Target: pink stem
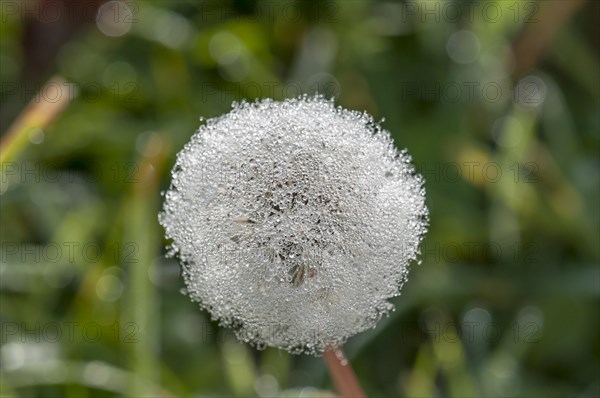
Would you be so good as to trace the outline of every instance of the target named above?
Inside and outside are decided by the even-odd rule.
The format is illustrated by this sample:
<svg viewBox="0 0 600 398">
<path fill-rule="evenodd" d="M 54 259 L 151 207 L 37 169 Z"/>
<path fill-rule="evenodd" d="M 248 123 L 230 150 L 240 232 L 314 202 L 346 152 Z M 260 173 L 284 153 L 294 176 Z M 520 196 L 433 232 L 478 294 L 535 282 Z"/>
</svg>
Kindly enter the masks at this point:
<svg viewBox="0 0 600 398">
<path fill-rule="evenodd" d="M 345 356 L 341 348 L 334 348 L 326 349 L 324 356 L 325 361 L 336 389 L 342 398 L 365 398 L 366 396 L 358 382 L 351 366 Z"/>
</svg>

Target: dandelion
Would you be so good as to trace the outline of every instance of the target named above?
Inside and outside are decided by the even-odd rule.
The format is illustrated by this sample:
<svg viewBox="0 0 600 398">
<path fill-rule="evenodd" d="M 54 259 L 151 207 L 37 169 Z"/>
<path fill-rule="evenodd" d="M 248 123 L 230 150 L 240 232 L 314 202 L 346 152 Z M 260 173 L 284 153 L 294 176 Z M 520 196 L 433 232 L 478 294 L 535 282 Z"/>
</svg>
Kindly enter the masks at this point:
<svg viewBox="0 0 600 398">
<path fill-rule="evenodd" d="M 370 328 L 394 308 L 389 299 L 398 295 L 407 277 L 409 264 L 417 258 L 419 244 L 426 230 L 427 212 L 422 178 L 414 172 L 409 155 L 396 149 L 389 134 L 367 114 L 344 109 L 318 95 L 313 97 L 305 96 L 280 102 L 269 100 L 235 103 L 227 115 L 207 120 L 178 155 L 160 221 L 172 242 L 170 254 L 179 256 L 188 295 L 225 327 L 233 328 L 238 338 L 259 348 L 271 346 L 297 353 L 321 354 L 328 348 L 340 346 L 351 336 Z"/>
</svg>

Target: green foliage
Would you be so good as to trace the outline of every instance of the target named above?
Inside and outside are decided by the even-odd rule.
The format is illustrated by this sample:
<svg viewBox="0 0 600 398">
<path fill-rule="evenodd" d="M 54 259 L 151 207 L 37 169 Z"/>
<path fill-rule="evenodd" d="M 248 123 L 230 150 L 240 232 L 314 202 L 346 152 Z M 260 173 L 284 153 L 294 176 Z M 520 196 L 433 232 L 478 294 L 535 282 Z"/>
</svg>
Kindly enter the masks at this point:
<svg viewBox="0 0 600 398">
<path fill-rule="evenodd" d="M 87 15 L 88 23 L 67 40 L 33 80 L 24 67 L 30 63 L 21 45 L 30 22 L 19 3 L 3 2 L 0 46 L 3 133 L 33 98 L 49 75 L 61 75 L 78 93 L 56 119 L 45 125 L 33 124 L 2 140 L 0 304 L 1 338 L 1 392 L 3 396 L 269 396 L 318 395 L 332 389 L 321 359 L 272 350 L 256 351 L 235 341 L 230 331 L 222 330 L 180 292 L 183 285 L 176 260 L 168 259 L 157 215 L 176 155 L 197 127 L 199 116 L 214 117 L 229 110 L 232 101 L 260 97 L 283 98 L 317 90 L 336 97 L 339 105 L 372 113 L 413 156 L 416 167 L 425 177 L 431 223 L 419 265 L 414 265 L 402 295 L 393 301 L 397 310 L 374 329 L 350 339 L 345 349 L 368 396 L 516 396 L 598 396 L 600 389 L 598 300 L 600 295 L 599 194 L 599 82 L 596 31 L 597 5 L 587 5 L 562 26 L 554 26 L 547 11 L 565 2 L 481 2 L 477 7 L 461 2 L 397 3 L 362 0 L 330 2 L 299 1 L 123 2 L 108 20 Z M 512 57 L 510 47 L 529 30 L 554 32 L 537 67 L 515 81 L 510 76 L 520 59 Z M 70 89 L 63 85 L 59 95 L 69 95 Z"/>
</svg>

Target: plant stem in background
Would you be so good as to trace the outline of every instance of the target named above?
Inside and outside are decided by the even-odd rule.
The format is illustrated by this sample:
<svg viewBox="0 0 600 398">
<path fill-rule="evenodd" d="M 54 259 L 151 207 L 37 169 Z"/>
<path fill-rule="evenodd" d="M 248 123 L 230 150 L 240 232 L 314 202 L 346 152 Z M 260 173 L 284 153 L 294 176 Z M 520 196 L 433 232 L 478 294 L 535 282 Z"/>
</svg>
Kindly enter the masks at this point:
<svg viewBox="0 0 600 398">
<path fill-rule="evenodd" d="M 55 76 L 47 82 L 41 90 L 36 95 L 13 123 L 7 132 L 5 133 L 0 141 L 0 160 L 2 163 L 12 161 L 17 158 L 21 151 L 31 140 L 30 134 L 36 131 L 44 128 L 58 115 L 62 112 L 71 100 L 75 97 L 76 93 L 75 89 L 71 86 L 60 76 Z"/>
<path fill-rule="evenodd" d="M 534 67 L 542 57 L 552 43 L 560 28 L 585 4 L 585 0 L 573 0 L 569 1 L 545 2 L 539 2 L 540 12 L 529 22 L 536 22 L 527 25 L 523 33 L 517 38 L 513 44 L 513 49 L 515 60 L 515 66 L 513 72 L 513 78 L 517 79 Z"/>
<path fill-rule="evenodd" d="M 129 396 L 155 395 L 157 392 L 150 390 L 146 380 L 160 380 L 159 370 L 158 351 L 159 338 L 155 325 L 160 323 L 158 316 L 159 301 L 158 293 L 149 276 L 154 271 L 155 259 L 158 255 L 158 234 L 155 230 L 158 226 L 153 216 L 158 209 L 158 188 L 161 174 L 169 149 L 167 144 L 158 133 L 150 133 L 138 164 L 138 172 L 133 190 L 126 203 L 127 220 L 125 224 L 124 237 L 125 242 L 134 242 L 137 256 L 124 264 L 129 275 L 129 297 L 124 307 L 123 318 L 124 325 L 128 323 L 135 326 L 135 344 L 128 344 L 130 371 L 139 377 L 130 380 Z"/>
<path fill-rule="evenodd" d="M 337 348 L 327 349 L 324 354 L 324 359 L 336 389 L 341 397 L 348 398 L 366 397 L 366 396 L 361 387 L 349 362 L 346 358 L 341 348 L 335 347 Z"/>
</svg>

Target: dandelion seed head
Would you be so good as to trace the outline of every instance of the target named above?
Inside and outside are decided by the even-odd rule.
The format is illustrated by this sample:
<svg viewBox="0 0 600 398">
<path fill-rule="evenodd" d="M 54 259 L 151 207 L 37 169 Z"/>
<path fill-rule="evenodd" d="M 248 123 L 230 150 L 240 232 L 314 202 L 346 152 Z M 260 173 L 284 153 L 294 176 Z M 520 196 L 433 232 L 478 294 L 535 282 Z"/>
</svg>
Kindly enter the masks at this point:
<svg viewBox="0 0 600 398">
<path fill-rule="evenodd" d="M 325 348 L 341 345 L 351 336 L 375 326 L 379 319 L 394 308 L 389 299 L 398 295 L 407 275 L 410 262 L 416 259 L 420 242 L 426 230 L 427 212 L 422 178 L 414 172 L 409 155 L 396 149 L 389 134 L 367 114 L 346 110 L 317 95 L 313 97 L 305 96 L 280 102 L 269 100 L 236 103 L 227 115 L 207 120 L 178 155 L 160 221 L 172 242 L 170 253 L 179 257 L 188 295 L 224 326 L 232 328 L 240 339 L 260 348 L 271 346 L 297 353 L 321 354 Z"/>
</svg>

